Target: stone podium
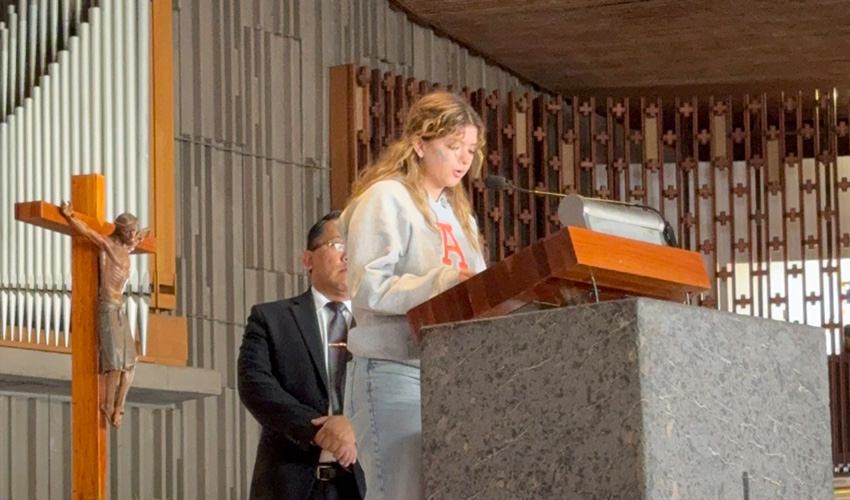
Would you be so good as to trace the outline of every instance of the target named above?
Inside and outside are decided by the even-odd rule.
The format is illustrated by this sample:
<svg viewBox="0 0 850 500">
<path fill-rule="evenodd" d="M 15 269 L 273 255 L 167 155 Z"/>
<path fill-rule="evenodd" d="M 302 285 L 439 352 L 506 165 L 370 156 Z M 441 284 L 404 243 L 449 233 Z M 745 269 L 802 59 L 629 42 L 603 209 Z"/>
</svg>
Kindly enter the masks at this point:
<svg viewBox="0 0 850 500">
<path fill-rule="evenodd" d="M 833 496 L 827 364 L 824 335 L 819 329 L 642 298 L 628 299 L 422 328 L 421 343 L 424 493 L 428 500 L 486 499 L 675 500 L 827 500 Z"/>
</svg>

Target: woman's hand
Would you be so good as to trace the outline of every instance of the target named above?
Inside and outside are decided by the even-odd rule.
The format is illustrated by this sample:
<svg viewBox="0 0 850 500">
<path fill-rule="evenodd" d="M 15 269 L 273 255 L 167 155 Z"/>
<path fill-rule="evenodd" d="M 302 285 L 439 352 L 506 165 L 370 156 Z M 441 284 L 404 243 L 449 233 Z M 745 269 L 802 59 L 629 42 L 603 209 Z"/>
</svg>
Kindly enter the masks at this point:
<svg viewBox="0 0 850 500">
<path fill-rule="evenodd" d="M 475 272 L 468 269 L 463 269 L 465 270 L 460 270 L 459 279 L 458 283 L 460 283 L 470 278 L 476 274 Z"/>
</svg>

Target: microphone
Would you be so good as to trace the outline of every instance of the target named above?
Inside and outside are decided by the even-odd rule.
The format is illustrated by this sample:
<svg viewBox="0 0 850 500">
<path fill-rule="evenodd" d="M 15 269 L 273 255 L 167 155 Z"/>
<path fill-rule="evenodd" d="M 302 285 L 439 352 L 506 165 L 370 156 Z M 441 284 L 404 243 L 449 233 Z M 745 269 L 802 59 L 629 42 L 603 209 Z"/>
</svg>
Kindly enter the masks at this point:
<svg viewBox="0 0 850 500">
<path fill-rule="evenodd" d="M 506 177 L 498 175 L 488 175 L 485 179 L 484 183 L 487 188 L 500 191 L 509 188 L 519 191 L 540 196 L 545 196 L 566 197 L 568 195 L 535 189 L 531 190 L 517 186 L 510 182 Z M 624 202 L 616 200 L 608 200 L 596 199 L 601 202 L 630 206 L 653 212 L 659 216 L 664 224 L 662 235 L 668 246 L 679 247 L 673 227 L 660 211 L 653 207 L 643 204 Z"/>
<path fill-rule="evenodd" d="M 492 175 L 488 175 L 484 181 L 485 185 L 488 189 L 499 190 L 503 190 L 507 187 L 508 181 L 504 176 Z"/>
<path fill-rule="evenodd" d="M 497 190 L 503 190 L 507 188 L 523 192 L 540 196 L 546 196 L 565 197 L 568 195 L 558 193 L 540 190 L 535 188 L 531 190 L 517 186 L 508 180 L 504 176 L 496 175 L 488 175 L 484 182 L 487 188 Z"/>
</svg>

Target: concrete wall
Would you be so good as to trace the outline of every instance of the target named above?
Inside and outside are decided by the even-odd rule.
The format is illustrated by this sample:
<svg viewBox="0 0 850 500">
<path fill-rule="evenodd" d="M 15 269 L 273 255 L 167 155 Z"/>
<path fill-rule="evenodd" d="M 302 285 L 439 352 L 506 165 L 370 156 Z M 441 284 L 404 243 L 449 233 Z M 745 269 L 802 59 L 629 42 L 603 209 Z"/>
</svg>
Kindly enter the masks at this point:
<svg viewBox="0 0 850 500">
<path fill-rule="evenodd" d="M 304 290 L 309 282 L 298 260 L 307 228 L 329 208 L 328 91 L 330 66 L 353 63 L 430 81 L 505 92 L 520 87 L 516 79 L 426 29 L 411 24 L 403 14 L 390 10 L 386 0 L 174 0 L 173 22 L 175 63 L 177 214 L 179 288 L 179 314 L 190 318 L 190 365 L 220 371 L 223 394 L 171 407 L 133 406 L 110 440 L 110 499 L 246 499 L 259 428 L 240 403 L 236 392 L 235 361 L 247 312 L 253 303 L 287 297 Z M 70 499 L 70 407 L 67 397 L 30 396 L 0 393 L 0 500 Z"/>
</svg>

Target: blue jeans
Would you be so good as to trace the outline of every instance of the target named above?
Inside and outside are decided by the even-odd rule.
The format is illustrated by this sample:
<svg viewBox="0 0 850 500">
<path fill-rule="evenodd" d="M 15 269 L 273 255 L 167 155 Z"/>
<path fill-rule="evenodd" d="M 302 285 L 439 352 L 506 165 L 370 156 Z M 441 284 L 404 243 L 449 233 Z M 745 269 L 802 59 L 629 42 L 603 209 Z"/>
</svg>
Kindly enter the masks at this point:
<svg viewBox="0 0 850 500">
<path fill-rule="evenodd" d="M 358 452 L 357 459 L 364 471 L 366 480 L 366 500 L 420 500 L 424 498 L 422 472 L 420 368 L 395 362 L 354 356 L 347 369 L 344 411 L 351 423 L 356 437 Z"/>
</svg>

